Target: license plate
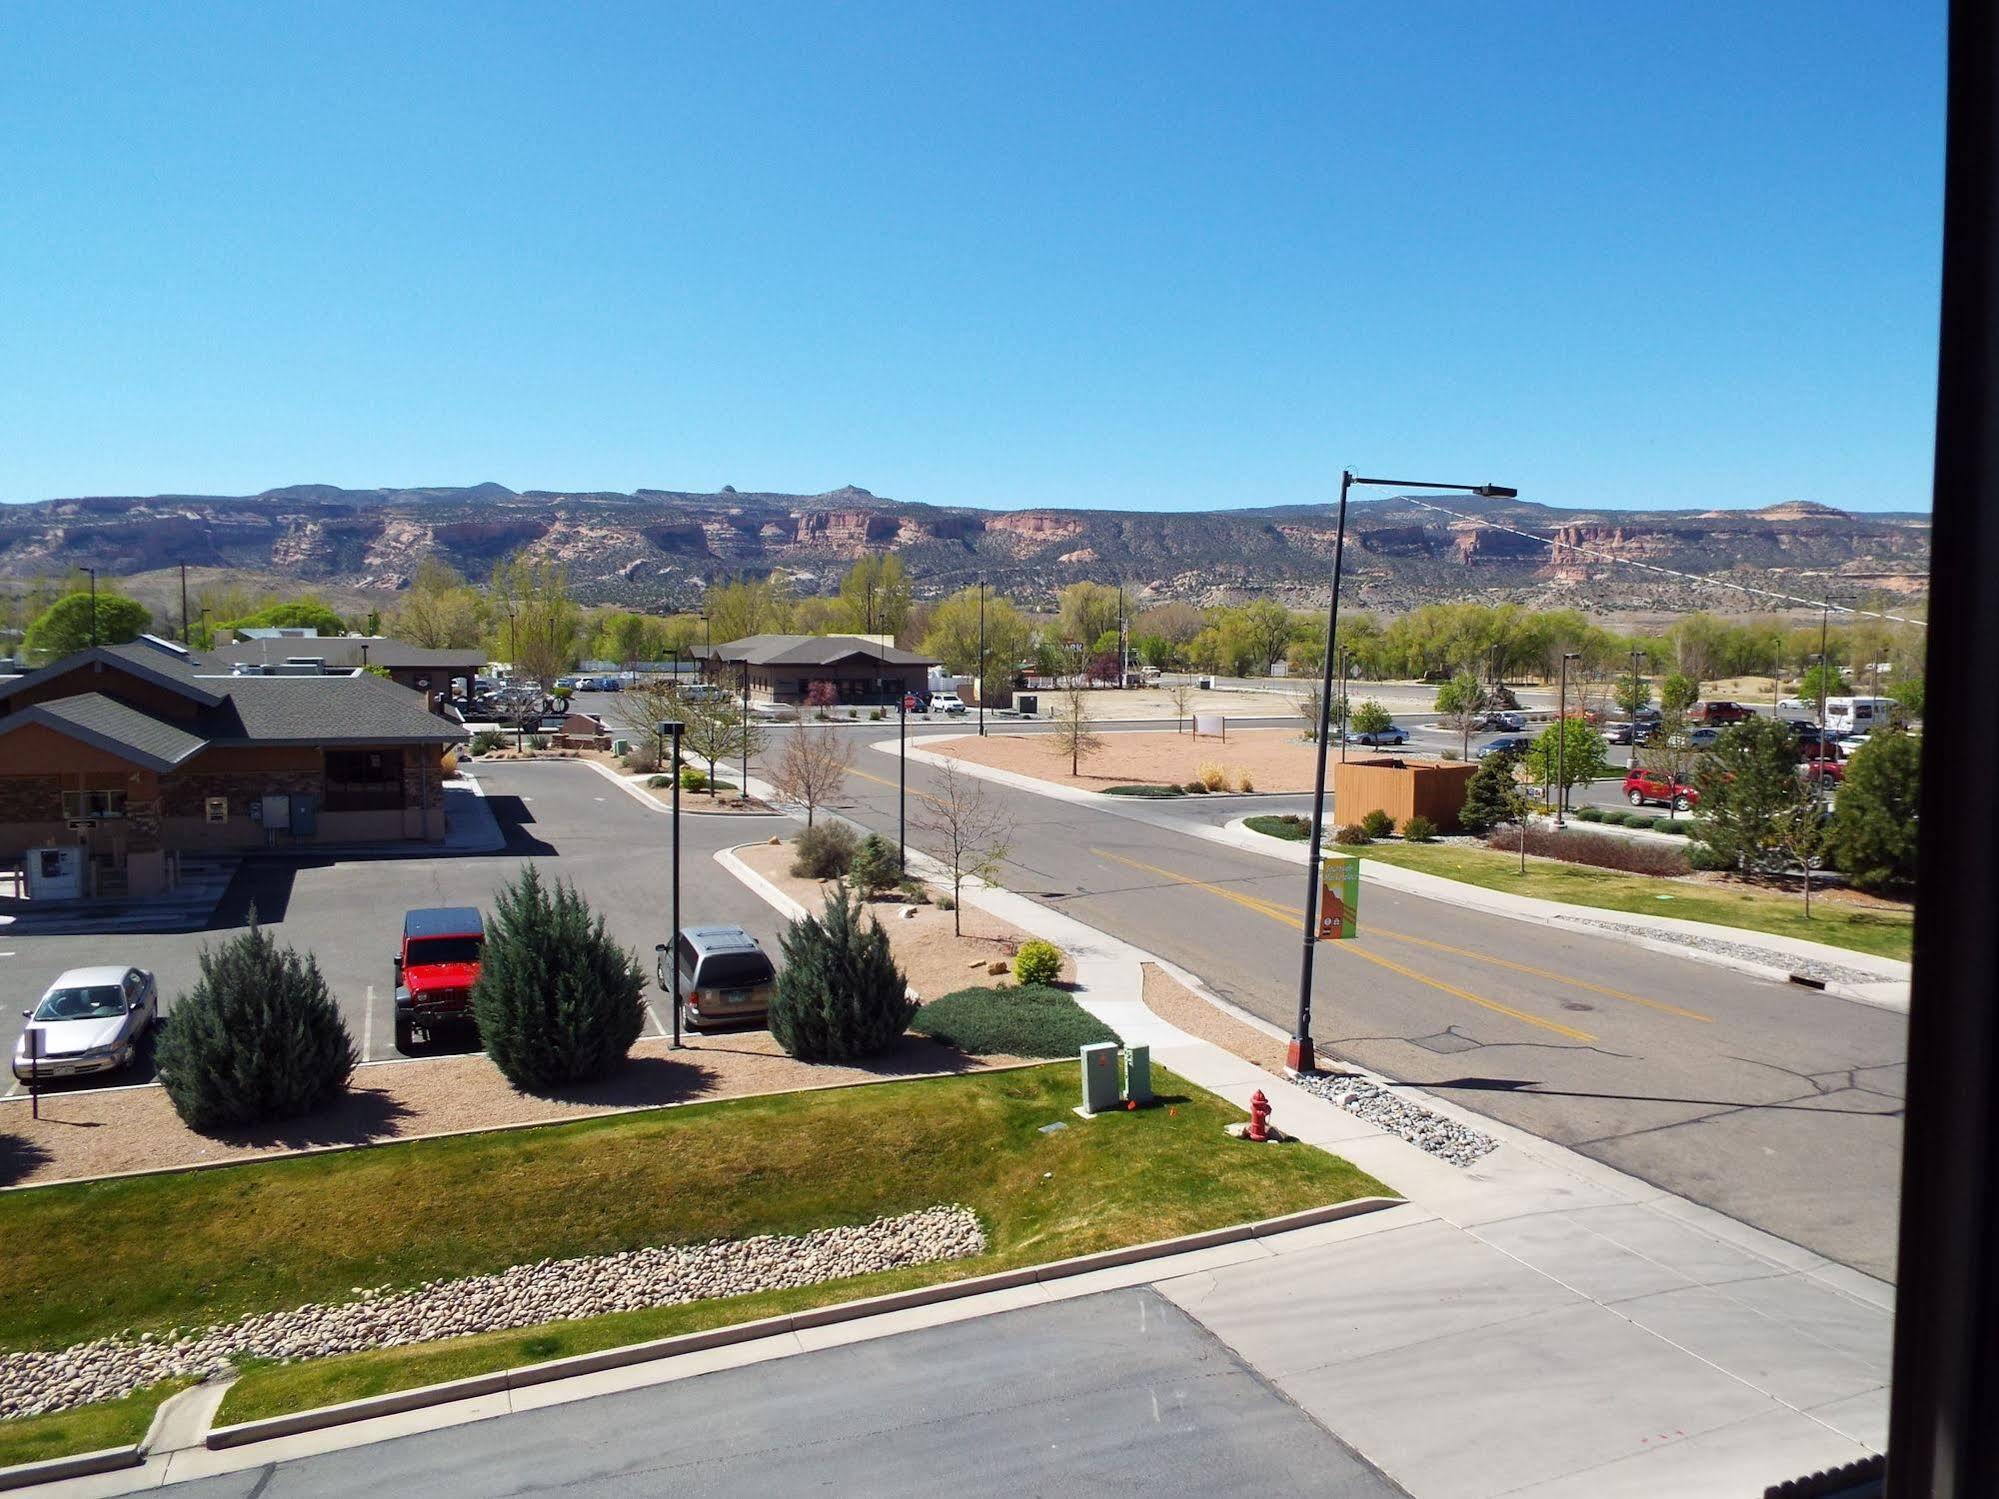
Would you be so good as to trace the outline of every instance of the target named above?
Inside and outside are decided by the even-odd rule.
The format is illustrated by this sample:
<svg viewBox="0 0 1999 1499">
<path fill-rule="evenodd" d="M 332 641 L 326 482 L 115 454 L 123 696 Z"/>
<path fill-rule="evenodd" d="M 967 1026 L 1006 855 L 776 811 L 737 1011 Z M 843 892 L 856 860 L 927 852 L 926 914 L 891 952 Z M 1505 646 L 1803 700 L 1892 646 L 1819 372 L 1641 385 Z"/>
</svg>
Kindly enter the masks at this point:
<svg viewBox="0 0 1999 1499">
<path fill-rule="evenodd" d="M 753 991 L 749 989 L 732 989 L 723 991 L 722 996 L 724 1003 L 731 1005 L 741 1005 L 749 1002 L 753 995 Z"/>
</svg>

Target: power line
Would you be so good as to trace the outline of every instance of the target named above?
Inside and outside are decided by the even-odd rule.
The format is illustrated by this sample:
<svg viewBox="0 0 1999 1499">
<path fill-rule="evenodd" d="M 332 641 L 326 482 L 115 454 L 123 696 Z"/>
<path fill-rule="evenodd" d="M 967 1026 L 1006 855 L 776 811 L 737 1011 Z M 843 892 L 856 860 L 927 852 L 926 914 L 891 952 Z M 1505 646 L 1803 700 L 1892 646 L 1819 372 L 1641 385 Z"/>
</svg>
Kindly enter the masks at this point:
<svg viewBox="0 0 1999 1499">
<path fill-rule="evenodd" d="M 1467 515 L 1410 495 L 1399 497 L 1420 507 L 1466 522 L 1520 537 L 1545 546 L 1557 553 L 1565 550 L 1608 563 L 1635 568 L 1698 584 L 1737 590 L 1756 596 L 1859 617 L 1870 617 L 1927 628 L 1926 620 L 1836 604 L 1826 599 L 1813 599 L 1651 564 L 1538 535 L 1477 516 Z"/>
</svg>

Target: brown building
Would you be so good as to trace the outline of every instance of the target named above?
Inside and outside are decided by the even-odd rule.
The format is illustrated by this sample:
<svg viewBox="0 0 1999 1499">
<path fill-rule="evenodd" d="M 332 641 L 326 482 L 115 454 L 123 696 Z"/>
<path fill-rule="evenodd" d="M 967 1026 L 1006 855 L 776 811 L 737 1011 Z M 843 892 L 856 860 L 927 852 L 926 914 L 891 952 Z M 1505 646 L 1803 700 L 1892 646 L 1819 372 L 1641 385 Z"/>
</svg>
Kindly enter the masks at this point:
<svg viewBox="0 0 1999 1499">
<path fill-rule="evenodd" d="M 485 654 L 477 649 L 431 649 L 380 636 L 323 636 L 304 631 L 262 633 L 217 646 L 203 654 L 204 669 L 227 675 L 232 672 L 284 674 L 290 669 L 312 674 L 376 667 L 386 671 L 389 679 L 406 688 L 423 693 L 434 710 L 443 697 L 470 698 L 473 682 L 485 664 Z"/>
<path fill-rule="evenodd" d="M 132 642 L 86 650 L 0 685 L 0 859 L 21 860 L 35 849 L 80 849 L 81 894 L 153 894 L 171 887 L 179 852 L 291 844 L 443 840 L 443 758 L 466 731 L 426 709 L 424 697 L 382 678 L 358 671 L 328 675 L 235 676 L 171 643 L 148 636 Z"/>
<path fill-rule="evenodd" d="M 927 694 L 929 668 L 941 663 L 868 637 L 759 634 L 714 647 L 695 647 L 691 653 L 700 661 L 702 680 L 740 692 L 746 668 L 752 700 L 794 705 L 805 701 L 814 681 L 831 682 L 839 703 L 886 705 L 897 703 L 906 694 Z"/>
</svg>

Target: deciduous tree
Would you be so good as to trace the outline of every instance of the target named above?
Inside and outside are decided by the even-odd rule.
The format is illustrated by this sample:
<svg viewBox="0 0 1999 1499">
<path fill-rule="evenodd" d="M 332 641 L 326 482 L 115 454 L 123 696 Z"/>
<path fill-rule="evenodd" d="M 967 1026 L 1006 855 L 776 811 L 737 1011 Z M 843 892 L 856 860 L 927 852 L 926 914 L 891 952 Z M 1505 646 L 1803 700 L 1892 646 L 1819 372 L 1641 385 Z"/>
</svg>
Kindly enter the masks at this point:
<svg viewBox="0 0 1999 1499">
<path fill-rule="evenodd" d="M 817 808 L 836 799 L 853 764 L 853 747 L 846 735 L 829 725 L 815 725 L 799 722 L 785 732 L 785 742 L 770 773 L 772 784 L 781 798 L 802 805 L 806 811 L 808 827 L 813 825 Z"/>
<path fill-rule="evenodd" d="M 23 650 L 34 660 L 51 661 L 84 649 L 94 643 L 105 645 L 129 642 L 148 629 L 151 619 L 149 612 L 134 600 L 115 594 L 101 580 L 94 603 L 89 592 L 73 593 L 55 602 L 29 625 L 23 641 Z"/>
<path fill-rule="evenodd" d="M 987 793 L 982 782 L 947 759 L 933 782 L 933 790 L 922 799 L 922 809 L 909 818 L 912 829 L 927 838 L 929 848 L 946 866 L 952 889 L 954 933 L 962 935 L 962 886 L 968 878 L 994 883 L 1011 850 L 1011 823 L 1004 807 Z"/>
<path fill-rule="evenodd" d="M 1461 755 L 1469 756 L 1469 734 L 1482 722 L 1486 712 L 1487 700 L 1486 689 L 1477 675 L 1469 670 L 1461 670 L 1437 690 L 1435 709 L 1446 725 L 1461 733 Z"/>
<path fill-rule="evenodd" d="M 1071 758 L 1071 775 L 1079 775 L 1080 759 L 1102 748 L 1102 738 L 1094 730 L 1094 712 L 1089 699 L 1082 690 L 1075 690 L 1055 699 L 1051 739 L 1058 754 L 1064 754 Z"/>
</svg>

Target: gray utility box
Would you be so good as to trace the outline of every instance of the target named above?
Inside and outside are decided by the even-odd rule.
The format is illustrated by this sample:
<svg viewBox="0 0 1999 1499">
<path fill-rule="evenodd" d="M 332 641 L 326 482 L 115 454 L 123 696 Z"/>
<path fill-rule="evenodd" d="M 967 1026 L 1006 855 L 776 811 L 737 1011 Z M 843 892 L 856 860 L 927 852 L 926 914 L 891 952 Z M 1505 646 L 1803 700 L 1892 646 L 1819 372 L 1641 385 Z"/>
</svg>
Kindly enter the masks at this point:
<svg viewBox="0 0 1999 1499">
<path fill-rule="evenodd" d="M 1038 695 L 1031 693 L 1015 693 L 1014 698 L 1014 706 L 1017 712 L 1026 717 L 1032 717 L 1038 715 Z"/>
<path fill-rule="evenodd" d="M 1082 1103 L 1078 1112 L 1087 1115 L 1116 1109 L 1120 1106 L 1119 1069 L 1119 1046 L 1114 1043 L 1094 1043 L 1080 1048 L 1082 1071 Z"/>
<path fill-rule="evenodd" d="M 1137 1045 L 1125 1049 L 1125 1084 L 1124 1097 L 1127 1102 L 1143 1105 L 1149 1103 L 1152 1098 L 1150 1071 L 1149 1046 Z"/>
</svg>

